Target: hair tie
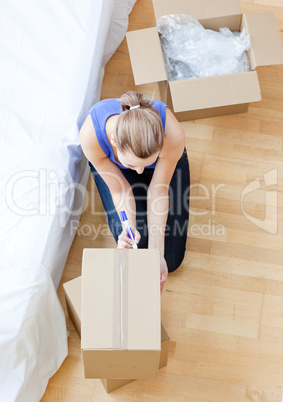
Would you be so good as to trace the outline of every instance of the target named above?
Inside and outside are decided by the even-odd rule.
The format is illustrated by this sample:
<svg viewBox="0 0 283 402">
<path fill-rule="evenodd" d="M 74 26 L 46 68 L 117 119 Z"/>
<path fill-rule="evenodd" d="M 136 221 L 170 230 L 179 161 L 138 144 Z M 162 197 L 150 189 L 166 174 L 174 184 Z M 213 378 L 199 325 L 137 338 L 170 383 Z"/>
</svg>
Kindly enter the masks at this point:
<svg viewBox="0 0 283 402">
<path fill-rule="evenodd" d="M 140 107 L 140 103 L 139 105 L 137 105 L 130 107 L 130 109 L 128 110 L 136 109 Z"/>
</svg>

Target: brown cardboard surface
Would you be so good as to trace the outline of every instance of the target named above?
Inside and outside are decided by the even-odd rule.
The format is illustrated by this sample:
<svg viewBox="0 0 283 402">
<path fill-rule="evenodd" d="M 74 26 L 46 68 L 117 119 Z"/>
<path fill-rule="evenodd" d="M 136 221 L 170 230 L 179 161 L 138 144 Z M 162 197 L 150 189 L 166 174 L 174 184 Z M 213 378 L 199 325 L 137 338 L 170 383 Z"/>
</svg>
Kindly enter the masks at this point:
<svg viewBox="0 0 283 402">
<path fill-rule="evenodd" d="M 251 47 L 249 54 L 251 60 L 252 68 L 269 65 L 283 64 L 283 51 L 282 44 L 276 21 L 274 13 L 254 13 L 252 14 L 243 14 L 243 26 L 245 26 L 247 32 L 250 36 L 251 40 Z"/>
<path fill-rule="evenodd" d="M 110 380 L 105 379 L 101 379 L 101 381 L 107 393 L 109 393 L 126 385 L 136 380 L 132 379 L 108 379 Z"/>
<path fill-rule="evenodd" d="M 64 293 L 65 295 L 68 314 L 79 336 L 81 336 L 81 277 L 79 277 L 74 279 L 63 284 Z"/>
<path fill-rule="evenodd" d="M 236 74 L 230 74 L 201 78 L 173 81 L 169 83 L 173 104 L 174 111 L 177 113 L 189 110 L 194 110 L 203 109 L 249 102 L 261 100 L 260 88 L 256 71 L 251 71 Z"/>
<path fill-rule="evenodd" d="M 124 286 L 123 292 L 128 287 L 127 301 L 127 317 L 128 323 L 127 328 L 128 350 L 158 350 L 160 346 L 160 301 L 159 282 L 160 278 L 159 267 L 159 250 L 91 249 L 84 249 L 83 258 L 82 281 L 82 349 L 93 349 L 93 345 L 98 349 L 113 349 L 113 330 L 115 325 L 116 314 L 114 314 L 115 302 L 114 298 L 115 290 L 118 286 L 114 281 L 114 273 L 119 267 L 120 262 L 115 266 L 120 255 L 128 263 L 127 282 Z"/>
<path fill-rule="evenodd" d="M 159 60 L 162 70 L 160 76 L 156 70 L 153 75 L 157 76 L 155 82 L 159 82 L 161 100 L 169 106 L 179 121 L 202 118 L 235 113 L 241 113 L 247 111 L 249 102 L 261 101 L 260 87 L 256 71 L 185 80 L 169 82 L 164 79 L 163 63 Z M 242 15 L 239 0 L 202 0 L 198 1 L 192 0 L 153 0 L 156 20 L 162 15 L 184 13 L 191 15 L 198 19 L 205 28 L 217 30 L 221 27 L 228 26 L 232 31 L 239 30 L 245 27 L 251 38 L 251 48 L 248 52 L 252 71 L 256 66 L 266 65 L 283 64 L 283 54 L 280 36 L 274 15 L 270 13 Z M 136 84 L 148 84 L 147 75 L 152 66 L 147 60 L 143 63 L 138 57 L 139 50 L 142 40 L 142 35 L 139 36 L 139 41 L 135 41 L 133 32 L 131 32 L 132 41 L 128 45 Z M 157 47 L 156 42 L 153 47 L 149 42 L 147 47 L 152 52 L 153 48 Z M 137 56 L 132 61 L 132 55 L 136 52 Z M 143 48 L 144 53 L 148 52 Z"/>
<path fill-rule="evenodd" d="M 161 324 L 161 351 L 159 364 L 159 368 L 163 368 L 164 367 L 167 365 L 168 356 L 169 344 L 170 339 L 162 323 Z"/>
<path fill-rule="evenodd" d="M 163 342 L 169 340 L 170 338 L 165 328 L 161 322 L 161 342 Z"/>
<path fill-rule="evenodd" d="M 100 379 L 101 378 L 118 379 L 116 378 L 127 379 L 131 378 L 140 379 L 152 379 L 157 377 L 160 357 L 160 345 L 158 351 L 138 350 L 134 350 L 130 351 L 126 350 L 82 350 L 84 366 L 85 378 L 93 379 L 94 378 Z"/>
<path fill-rule="evenodd" d="M 161 324 L 161 352 L 160 356 L 159 367 L 160 369 L 166 366 L 167 364 L 168 357 L 169 343 L 170 339 L 162 323 Z M 132 379 L 101 379 L 101 381 L 106 391 L 109 393 L 130 383 L 134 381 L 136 381 Z"/>
<path fill-rule="evenodd" d="M 182 14 L 180 13 L 188 14 L 198 19 L 211 18 L 221 16 L 236 14 L 241 14 L 240 4 L 238 0 L 175 0 L 153 0 L 153 2 L 156 19 L 163 15 L 172 14 Z"/>
<path fill-rule="evenodd" d="M 81 276 L 63 284 L 67 307 L 68 313 L 71 320 L 77 331 L 79 336 L 81 336 Z M 161 351 L 160 355 L 159 368 L 161 368 L 167 365 L 169 342 L 170 339 L 162 323 L 161 324 Z M 132 379 L 101 379 L 105 389 L 108 393 L 136 380 Z"/>
<path fill-rule="evenodd" d="M 159 286 L 160 274 L 159 250 L 84 249 L 82 275 L 82 337 L 81 341 L 86 378 L 153 378 L 157 375 L 160 353 L 160 290 Z M 113 347 L 116 337 L 126 338 L 126 344 L 119 347 Z M 116 281 L 119 276 L 123 278 L 120 284 Z M 116 298 L 115 294 L 120 292 L 120 299 Z M 121 272 L 116 279 L 117 272 Z"/>
<path fill-rule="evenodd" d="M 113 341 L 113 264 L 114 256 L 111 249 L 108 253 L 100 250 L 94 253 L 91 251 L 97 251 L 90 249 L 84 249 L 83 253 L 82 282 L 82 331 L 81 335 L 82 343 L 82 349 L 92 349 L 94 344 L 99 349 L 111 349 Z"/>
<path fill-rule="evenodd" d="M 159 367 L 160 369 L 166 366 L 167 364 L 168 357 L 169 343 L 170 339 L 165 329 L 161 323 L 161 352 L 160 356 Z M 132 379 L 101 379 L 101 381 L 107 393 L 109 393 L 126 385 L 136 380 Z"/>
<path fill-rule="evenodd" d="M 155 28 L 149 28 L 136 31 L 129 31 L 126 35 L 135 82 L 137 85 L 145 83 L 158 82 L 158 81 L 167 80 L 167 76 L 165 68 L 161 46 L 157 29 Z"/>
<path fill-rule="evenodd" d="M 67 310 L 72 312 L 70 318 L 74 325 L 77 331 L 79 336 L 81 336 L 80 327 L 81 329 L 81 285 L 82 277 L 80 276 L 76 278 L 63 284 L 64 292 L 67 306 Z M 170 339 L 170 338 L 161 322 L 161 342 L 164 342 Z M 77 322 L 74 322 L 74 317 Z"/>
<path fill-rule="evenodd" d="M 206 109 L 202 109 L 189 111 L 175 113 L 175 116 L 178 120 L 180 122 L 199 119 L 214 117 L 218 116 L 222 116 L 240 113 L 244 113 L 248 111 L 249 103 L 245 103 L 247 104 L 230 105 L 219 107 L 215 107 Z"/>
<path fill-rule="evenodd" d="M 240 29 L 242 18 L 242 14 L 237 14 L 233 15 L 228 15 L 217 17 L 206 19 L 198 19 L 201 24 L 205 29 L 209 29 L 217 31 L 222 27 L 227 26 L 229 27 L 231 31 L 240 31 Z"/>
</svg>

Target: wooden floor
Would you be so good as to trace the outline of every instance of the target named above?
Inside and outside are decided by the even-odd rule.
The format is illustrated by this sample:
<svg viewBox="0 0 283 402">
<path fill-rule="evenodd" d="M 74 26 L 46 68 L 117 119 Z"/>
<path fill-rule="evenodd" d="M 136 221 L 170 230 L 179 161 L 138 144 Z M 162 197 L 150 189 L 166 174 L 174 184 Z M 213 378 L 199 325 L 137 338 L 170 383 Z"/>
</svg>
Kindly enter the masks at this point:
<svg viewBox="0 0 283 402">
<path fill-rule="evenodd" d="M 281 402 L 283 386 L 283 153 L 282 145 L 283 131 L 283 66 L 261 68 L 258 72 L 261 85 L 263 101 L 250 105 L 248 113 L 182 123 L 185 130 L 193 186 L 192 191 L 190 225 L 186 257 L 181 267 L 175 273 L 170 274 L 162 298 L 162 320 L 171 338 L 168 366 L 160 370 L 157 380 L 136 381 L 108 395 L 99 380 L 84 380 L 79 338 L 67 316 L 67 323 L 69 331 L 69 355 L 60 369 L 50 381 L 42 401 L 149 401 L 232 402 L 260 401 Z M 80 275 L 83 247 L 115 247 L 106 225 L 100 200 L 91 178 L 80 224 L 68 258 L 58 293 L 65 310 L 62 283 Z M 125 40 L 106 67 L 102 98 L 118 97 L 125 91 L 136 88 L 151 96 L 155 85 L 135 87 Z M 242 12 L 275 12 L 283 42 L 283 0 L 241 0 Z M 155 25 L 151 0 L 138 0 L 130 17 L 129 30 Z"/>
</svg>

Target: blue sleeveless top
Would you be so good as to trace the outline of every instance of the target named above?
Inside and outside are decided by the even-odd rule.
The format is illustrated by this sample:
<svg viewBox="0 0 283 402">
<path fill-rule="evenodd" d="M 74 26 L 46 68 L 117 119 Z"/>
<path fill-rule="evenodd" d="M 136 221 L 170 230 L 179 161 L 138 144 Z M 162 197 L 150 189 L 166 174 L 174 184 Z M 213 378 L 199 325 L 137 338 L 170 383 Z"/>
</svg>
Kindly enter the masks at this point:
<svg viewBox="0 0 283 402">
<path fill-rule="evenodd" d="M 107 135 L 105 129 L 106 122 L 109 117 L 113 115 L 121 114 L 121 104 L 120 99 L 116 98 L 102 100 L 97 103 L 90 109 L 89 113 L 91 116 L 97 139 L 100 145 L 106 156 L 122 169 L 130 169 L 125 167 L 120 163 L 116 160 L 111 146 L 108 140 Z M 154 100 L 153 107 L 159 111 L 161 118 L 163 127 L 163 131 L 165 131 L 166 117 L 166 109 L 167 105 L 162 102 L 158 100 Z M 145 167 L 148 168 L 154 168 L 156 164 L 156 160 L 152 165 Z"/>
</svg>

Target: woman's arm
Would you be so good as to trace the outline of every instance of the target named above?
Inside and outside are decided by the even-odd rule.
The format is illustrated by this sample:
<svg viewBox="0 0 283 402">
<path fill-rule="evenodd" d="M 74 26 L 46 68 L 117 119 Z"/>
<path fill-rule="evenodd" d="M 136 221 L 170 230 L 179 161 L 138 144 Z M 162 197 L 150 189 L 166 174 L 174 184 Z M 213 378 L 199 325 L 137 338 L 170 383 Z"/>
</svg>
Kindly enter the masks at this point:
<svg viewBox="0 0 283 402">
<path fill-rule="evenodd" d="M 136 209 L 135 200 L 130 186 L 128 182 L 124 177 L 119 168 L 106 156 L 97 139 L 90 115 L 88 115 L 80 131 L 80 142 L 84 153 L 87 158 L 92 164 L 108 186 L 112 196 L 113 202 L 118 213 L 122 210 L 125 210 L 132 228 L 135 229 L 136 215 Z"/>
<path fill-rule="evenodd" d="M 167 107 L 166 112 L 166 122 L 164 144 L 153 175 L 148 191 L 147 205 L 148 217 L 149 248 L 159 248 L 161 252 L 161 262 L 164 269 L 164 240 L 165 228 L 167 220 L 169 204 L 169 185 L 178 161 L 184 152 L 185 140 L 185 135 L 182 127 L 169 109 Z"/>
</svg>

